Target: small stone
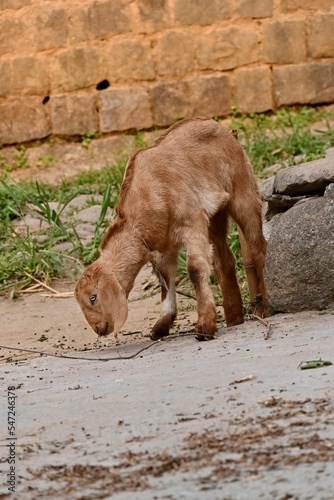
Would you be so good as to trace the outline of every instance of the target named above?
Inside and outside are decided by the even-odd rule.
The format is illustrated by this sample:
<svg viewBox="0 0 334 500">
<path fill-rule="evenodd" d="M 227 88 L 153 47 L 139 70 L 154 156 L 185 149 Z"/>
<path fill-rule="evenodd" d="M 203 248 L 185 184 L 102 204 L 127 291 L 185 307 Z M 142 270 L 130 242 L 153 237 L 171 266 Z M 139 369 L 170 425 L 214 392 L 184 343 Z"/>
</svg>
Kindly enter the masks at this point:
<svg viewBox="0 0 334 500">
<path fill-rule="evenodd" d="M 327 197 L 334 198 L 334 183 L 332 183 L 328 185 L 325 190 L 324 196 Z"/>
<path fill-rule="evenodd" d="M 76 214 L 76 218 L 83 221 L 84 222 L 97 222 L 99 218 L 101 211 L 101 206 L 99 205 L 91 205 L 93 206 L 87 208 L 80 211 Z M 110 217 L 111 213 L 110 209 L 107 210 L 106 218 Z"/>
<path fill-rule="evenodd" d="M 94 234 L 95 230 L 95 226 L 91 224 L 85 223 L 81 224 L 79 224 L 75 226 L 75 229 L 78 235 L 81 239 L 86 238 L 84 239 L 92 238 Z"/>
</svg>

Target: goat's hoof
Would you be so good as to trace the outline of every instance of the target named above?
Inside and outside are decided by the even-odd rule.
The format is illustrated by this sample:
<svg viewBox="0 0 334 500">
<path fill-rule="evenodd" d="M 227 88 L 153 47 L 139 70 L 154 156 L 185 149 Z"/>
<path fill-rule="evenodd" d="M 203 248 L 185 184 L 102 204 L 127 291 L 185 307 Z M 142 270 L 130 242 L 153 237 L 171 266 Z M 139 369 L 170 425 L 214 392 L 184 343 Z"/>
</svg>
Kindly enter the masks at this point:
<svg viewBox="0 0 334 500">
<path fill-rule="evenodd" d="M 152 331 L 149 336 L 152 339 L 150 340 L 156 341 L 167 336 L 169 336 L 169 332 L 165 333 L 167 332 L 156 331 Z"/>
<path fill-rule="evenodd" d="M 201 341 L 209 341 L 215 339 L 215 336 L 211 336 L 200 334 L 196 334 L 195 336 L 196 340 Z"/>
<path fill-rule="evenodd" d="M 227 327 L 229 327 L 236 326 L 241 324 L 244 323 L 244 318 L 243 316 L 239 316 L 232 319 L 229 318 L 228 320 L 226 317 L 226 321 Z"/>
</svg>

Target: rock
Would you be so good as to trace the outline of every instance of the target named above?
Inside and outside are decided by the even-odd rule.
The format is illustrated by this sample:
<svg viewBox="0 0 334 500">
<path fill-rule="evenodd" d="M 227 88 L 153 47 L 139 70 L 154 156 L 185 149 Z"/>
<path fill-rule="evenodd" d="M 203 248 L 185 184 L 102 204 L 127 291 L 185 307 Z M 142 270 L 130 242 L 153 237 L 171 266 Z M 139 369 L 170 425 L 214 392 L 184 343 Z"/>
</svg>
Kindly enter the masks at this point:
<svg viewBox="0 0 334 500">
<path fill-rule="evenodd" d="M 44 230 L 49 227 L 49 224 L 36 216 L 34 216 L 31 214 L 27 214 L 21 219 L 14 219 L 12 222 L 12 226 L 18 234 L 28 234 L 28 232 L 33 233 L 31 234 L 37 233 Z"/>
<path fill-rule="evenodd" d="M 276 175 L 274 183 L 274 193 L 286 195 L 301 195 L 315 193 L 320 191 L 324 191 L 327 185 L 334 181 L 334 156 L 328 156 L 328 157 L 301 164 L 281 170 Z"/>
<path fill-rule="evenodd" d="M 73 244 L 70 242 L 66 241 L 66 242 L 59 243 L 53 246 L 53 250 L 57 251 L 60 253 L 62 253 L 68 250 L 73 248 Z"/>
<path fill-rule="evenodd" d="M 68 203 L 63 212 L 66 215 L 78 210 L 82 210 L 86 203 L 93 198 L 92 194 L 83 194 L 76 197 L 69 203 Z M 94 199 L 98 199 L 98 196 L 94 196 Z M 102 197 L 100 197 L 101 199 L 102 201 Z"/>
<path fill-rule="evenodd" d="M 310 309 L 324 309 L 334 302 L 334 201 L 329 195 L 299 203 L 282 215 L 278 223 L 273 227 L 268 245 L 264 273 L 267 292 L 269 301 L 275 310 L 282 312 L 293 312 Z"/>
<path fill-rule="evenodd" d="M 266 240 L 268 241 L 269 239 L 274 226 L 275 225 L 276 225 L 282 216 L 283 214 L 281 213 L 279 213 L 275 215 L 268 221 L 263 222 L 263 234 Z"/>
<path fill-rule="evenodd" d="M 333 158 L 334 154 L 334 147 L 330 147 L 332 148 L 327 148 L 329 149 L 325 150 L 325 156 L 328 157 L 332 156 Z"/>
<path fill-rule="evenodd" d="M 265 215 L 266 220 L 270 220 L 277 214 L 285 211 L 293 206 L 300 201 L 312 197 L 307 195 L 297 196 L 292 196 L 279 194 L 275 194 L 274 190 L 275 184 L 275 177 L 271 177 L 262 183 L 260 189 L 263 200 L 267 202 L 267 209 Z"/>
<path fill-rule="evenodd" d="M 84 222 L 93 223 L 97 222 L 99 218 L 101 211 L 101 206 L 99 205 L 94 205 L 80 211 L 76 214 L 76 218 Z M 107 212 L 105 218 L 108 218 L 107 219 L 111 217 L 111 211 L 108 207 Z"/>
<path fill-rule="evenodd" d="M 327 187 L 326 187 L 324 195 L 325 197 L 329 197 L 334 198 L 334 183 L 329 184 Z"/>
<path fill-rule="evenodd" d="M 81 239 L 87 240 L 93 238 L 95 230 L 95 226 L 91 224 L 86 223 L 82 223 L 75 226 L 75 228 L 76 232 Z"/>
</svg>

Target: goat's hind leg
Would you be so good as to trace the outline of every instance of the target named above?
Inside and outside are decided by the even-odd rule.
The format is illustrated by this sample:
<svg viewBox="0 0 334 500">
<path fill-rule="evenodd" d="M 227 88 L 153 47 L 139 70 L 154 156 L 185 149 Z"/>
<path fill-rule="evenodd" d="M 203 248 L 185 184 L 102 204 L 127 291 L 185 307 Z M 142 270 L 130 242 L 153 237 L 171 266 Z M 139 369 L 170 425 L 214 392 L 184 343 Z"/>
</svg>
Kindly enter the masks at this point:
<svg viewBox="0 0 334 500">
<path fill-rule="evenodd" d="M 244 197 L 241 204 L 239 201 L 239 206 L 232 206 L 231 211 L 232 217 L 238 225 L 242 233 L 243 255 L 250 254 L 253 260 L 245 264 L 254 269 L 258 280 L 258 295 L 259 303 L 254 305 L 255 309 L 260 308 L 263 316 L 268 315 L 268 303 L 266 297 L 263 274 L 263 270 L 264 266 L 266 249 L 267 244 L 262 231 L 262 227 L 261 204 L 259 200 L 256 196 L 249 195 Z"/>
<path fill-rule="evenodd" d="M 153 340 L 158 340 L 161 338 L 169 335 L 169 330 L 175 320 L 177 313 L 175 283 L 175 279 L 177 268 L 178 252 L 177 251 L 166 254 L 159 254 L 159 255 L 155 263 L 155 270 L 161 285 L 161 314 L 159 319 L 155 324 L 152 329 L 150 336 Z"/>
<path fill-rule="evenodd" d="M 212 241 L 214 250 L 213 261 L 216 276 L 223 294 L 223 306 L 225 319 L 228 327 L 240 324 L 244 322 L 242 304 L 242 300 L 236 276 L 235 265 L 235 260 L 233 255 L 227 244 L 227 238 L 228 220 L 227 215 L 223 212 L 218 212 L 211 221 L 210 230 L 210 240 Z"/>
</svg>

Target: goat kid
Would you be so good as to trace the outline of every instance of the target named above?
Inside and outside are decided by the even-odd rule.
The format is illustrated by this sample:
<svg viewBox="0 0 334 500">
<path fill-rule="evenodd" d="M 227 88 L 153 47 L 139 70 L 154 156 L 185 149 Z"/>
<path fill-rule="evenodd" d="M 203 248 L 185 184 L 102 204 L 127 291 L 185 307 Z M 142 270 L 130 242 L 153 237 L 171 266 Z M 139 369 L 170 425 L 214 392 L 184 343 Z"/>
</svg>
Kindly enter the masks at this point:
<svg viewBox="0 0 334 500">
<path fill-rule="evenodd" d="M 235 260 L 227 244 L 228 221 L 230 217 L 237 223 L 247 245 L 258 280 L 264 306 L 267 306 L 263 281 L 263 271 L 266 243 L 262 233 L 261 208 L 262 204 L 256 180 L 249 160 L 234 135 L 212 120 L 204 118 L 182 120 L 163 132 L 153 146 L 141 149 L 131 156 L 127 165 L 116 210 L 117 216 L 111 223 L 102 243 L 100 256 L 81 276 L 76 286 L 76 297 L 87 321 L 100 337 L 114 332 L 115 337 L 126 321 L 128 312 L 127 300 L 135 279 L 143 265 L 154 259 L 157 270 L 166 286 L 162 286 L 162 305 L 161 316 L 152 329 L 151 338 L 155 340 L 167 335 L 177 315 L 175 281 L 179 248 L 185 246 L 187 253 L 187 270 L 195 290 L 197 302 L 198 322 L 196 328 L 198 340 L 212 339 L 217 331 L 215 303 L 209 285 L 209 280 L 212 262 L 223 296 L 224 315 L 228 326 L 243 323 L 242 301 L 235 273 Z"/>
</svg>

